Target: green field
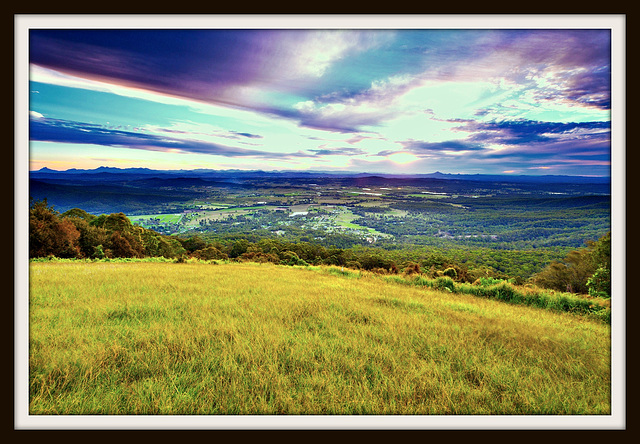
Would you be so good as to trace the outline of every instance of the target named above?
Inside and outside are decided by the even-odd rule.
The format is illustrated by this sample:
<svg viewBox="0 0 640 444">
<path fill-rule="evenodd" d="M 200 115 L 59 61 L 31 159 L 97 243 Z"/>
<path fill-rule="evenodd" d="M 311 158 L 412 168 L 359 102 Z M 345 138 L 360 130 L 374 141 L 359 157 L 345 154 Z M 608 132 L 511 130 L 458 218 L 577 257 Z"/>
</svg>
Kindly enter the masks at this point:
<svg viewBox="0 0 640 444">
<path fill-rule="evenodd" d="M 371 228 L 352 223 L 352 221 L 358 217 L 348 209 L 343 209 L 337 214 L 333 220 L 336 225 L 341 228 L 360 230 L 364 231 L 376 236 L 383 237 L 391 237 L 390 235 L 383 233 Z"/>
<path fill-rule="evenodd" d="M 178 213 L 180 214 L 159 214 L 139 215 L 129 216 L 129 219 L 134 223 L 148 223 L 151 219 L 155 219 L 159 221 L 159 223 L 166 224 L 176 224 L 180 222 L 184 214 Z"/>
<path fill-rule="evenodd" d="M 606 415 L 611 414 L 610 325 L 587 317 L 385 281 L 375 277 L 328 267 L 289 267 L 255 263 L 155 262 L 54 261 L 30 263 L 30 303 L 29 410 L 31 415 L 113 415 L 136 414 L 173 415 L 301 414 L 496 415 Z"/>
</svg>

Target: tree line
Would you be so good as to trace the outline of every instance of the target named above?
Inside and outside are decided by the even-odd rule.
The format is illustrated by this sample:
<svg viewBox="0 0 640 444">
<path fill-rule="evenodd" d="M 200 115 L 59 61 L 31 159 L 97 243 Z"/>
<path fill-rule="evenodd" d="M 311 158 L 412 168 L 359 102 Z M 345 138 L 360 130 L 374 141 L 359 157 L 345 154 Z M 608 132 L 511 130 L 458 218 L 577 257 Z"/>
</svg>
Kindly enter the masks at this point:
<svg viewBox="0 0 640 444">
<path fill-rule="evenodd" d="M 130 258 L 155 257 L 161 256 L 171 258 L 184 254 L 185 250 L 179 240 L 133 224 L 123 213 L 96 216 L 77 208 L 72 209 L 60 214 L 44 200 L 31 203 L 29 219 L 29 253 L 31 258 L 53 256 L 63 258 L 94 258 L 98 259 L 119 257 Z"/>
<path fill-rule="evenodd" d="M 323 245 L 317 243 L 247 235 L 228 235 L 214 239 L 205 239 L 197 235 L 186 237 L 165 235 L 133 224 L 123 213 L 96 216 L 77 208 L 59 213 L 44 200 L 31 202 L 29 220 L 29 253 L 31 258 L 46 257 L 103 259 L 108 258 L 128 258 L 163 257 L 182 262 L 191 257 L 203 260 L 227 260 L 261 262 L 290 265 L 334 265 L 355 269 L 362 269 L 384 274 L 419 273 L 431 277 L 447 276 L 460 282 L 472 282 L 484 278 L 514 278 L 500 269 L 499 260 L 527 262 L 527 252 L 495 252 L 497 259 L 490 266 L 473 259 L 474 251 L 454 251 L 448 252 L 415 248 L 384 249 L 357 245 L 347 248 Z M 517 283 L 531 282 L 540 287 L 576 293 L 587 293 L 597 296 L 610 297 L 610 232 L 595 241 L 587 241 L 586 247 L 569 252 L 562 260 L 553 260 L 542 270 L 528 277 L 516 276 Z"/>
</svg>

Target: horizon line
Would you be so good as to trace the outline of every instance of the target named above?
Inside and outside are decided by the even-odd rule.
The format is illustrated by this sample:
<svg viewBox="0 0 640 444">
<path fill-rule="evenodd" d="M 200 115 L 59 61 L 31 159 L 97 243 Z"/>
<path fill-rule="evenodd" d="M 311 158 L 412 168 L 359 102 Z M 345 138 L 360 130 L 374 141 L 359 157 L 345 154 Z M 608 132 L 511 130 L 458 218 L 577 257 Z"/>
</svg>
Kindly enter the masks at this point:
<svg viewBox="0 0 640 444">
<path fill-rule="evenodd" d="M 547 176 L 564 177 L 611 178 L 611 175 L 567 174 L 549 174 L 503 173 L 449 173 L 440 171 L 436 171 L 427 173 L 394 173 L 342 170 L 304 170 L 286 169 L 278 170 L 274 169 L 270 170 L 258 169 L 239 169 L 235 168 L 221 169 L 212 168 L 172 169 L 153 168 L 143 167 L 124 167 L 126 168 L 107 166 L 102 165 L 95 168 L 70 168 L 63 170 L 54 169 L 46 166 L 38 169 L 29 169 L 29 173 L 38 172 L 45 170 L 58 173 L 62 173 L 72 171 L 95 171 L 101 169 L 124 170 L 143 170 L 163 172 L 186 172 L 206 170 L 207 171 L 217 172 L 236 171 L 240 172 L 305 173 L 347 174 L 393 175 L 394 176 L 408 176 L 431 175 L 438 174 L 456 176 L 495 176 L 516 177 L 520 176 L 535 177 L 543 177 Z"/>
</svg>

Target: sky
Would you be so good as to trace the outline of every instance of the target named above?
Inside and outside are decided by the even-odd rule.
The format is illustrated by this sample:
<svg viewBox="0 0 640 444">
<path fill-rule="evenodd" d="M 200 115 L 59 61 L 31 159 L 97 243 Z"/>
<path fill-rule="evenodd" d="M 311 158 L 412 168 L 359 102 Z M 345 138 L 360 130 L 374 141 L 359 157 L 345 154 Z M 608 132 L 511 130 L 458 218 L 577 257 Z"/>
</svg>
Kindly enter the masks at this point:
<svg viewBox="0 0 640 444">
<path fill-rule="evenodd" d="M 30 29 L 29 34 L 29 170 L 111 167 L 128 168 L 183 169 L 303 170 L 411 174 L 439 172 L 447 173 L 610 176 L 611 163 L 611 30 L 605 29 L 107 29 Z"/>
</svg>

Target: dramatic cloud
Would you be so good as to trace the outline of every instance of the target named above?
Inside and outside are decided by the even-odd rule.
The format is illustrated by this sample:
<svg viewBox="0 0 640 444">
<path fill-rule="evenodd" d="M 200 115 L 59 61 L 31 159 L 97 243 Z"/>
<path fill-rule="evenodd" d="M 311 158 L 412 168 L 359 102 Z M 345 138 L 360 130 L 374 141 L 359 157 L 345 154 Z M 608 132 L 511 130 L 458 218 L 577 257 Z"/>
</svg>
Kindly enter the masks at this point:
<svg viewBox="0 0 640 444">
<path fill-rule="evenodd" d="M 372 80 L 368 87 L 357 90 L 339 89 L 313 99 L 295 103 L 294 108 L 298 113 L 280 113 L 280 115 L 298 119 L 302 125 L 344 132 L 357 131 L 386 122 L 404 113 L 426 111 L 448 120 L 449 105 L 456 105 L 460 113 L 467 107 L 469 116 L 489 115 L 491 111 L 516 116 L 545 108 L 551 110 L 574 106 L 607 110 L 610 106 L 610 53 L 608 35 L 601 31 L 528 31 L 516 32 L 494 31 L 467 31 L 444 33 L 441 38 L 451 37 L 442 48 L 424 48 L 420 58 L 415 48 L 412 54 L 416 63 L 409 72 Z M 490 108 L 478 108 L 484 101 L 494 101 Z M 424 109 L 426 103 L 436 107 Z M 416 66 L 424 68 L 417 71 Z"/>
<path fill-rule="evenodd" d="M 35 30 L 30 33 L 30 61 L 35 65 L 82 77 L 136 87 L 197 100 L 248 106 L 266 89 L 293 91 L 307 87 L 330 68 L 332 64 L 354 52 L 362 51 L 378 45 L 386 39 L 386 35 L 368 31 L 350 31 L 234 30 L 138 30 L 122 29 L 118 30 Z"/>
<path fill-rule="evenodd" d="M 282 166 L 299 168 L 376 169 L 400 168 L 414 172 L 482 170 L 482 165 L 494 172 L 542 167 L 577 175 L 584 166 L 590 174 L 608 174 L 611 145 L 611 32 L 606 29 L 182 29 L 31 29 L 29 51 L 31 70 L 31 141 L 55 143 L 62 152 L 74 145 L 127 148 L 166 154 L 168 166 L 178 154 L 191 154 L 190 162 L 207 164 L 211 157 L 239 158 L 243 167 L 262 167 L 260 161 L 282 162 Z M 31 149 L 34 157 L 41 155 L 39 144 Z"/>
<path fill-rule="evenodd" d="M 477 40 L 473 38 L 464 45 L 459 40 L 455 49 L 461 51 L 462 55 L 453 60 L 449 57 L 443 56 L 439 65 L 427 71 L 424 76 L 445 81 L 462 81 L 489 80 L 497 83 L 519 85 L 523 88 L 535 88 L 534 97 L 540 100 L 567 100 L 583 105 L 608 109 L 610 105 L 611 50 L 610 45 L 610 33 L 605 30 L 515 30 L 511 31 L 466 31 L 468 38 L 484 34 Z"/>
</svg>

